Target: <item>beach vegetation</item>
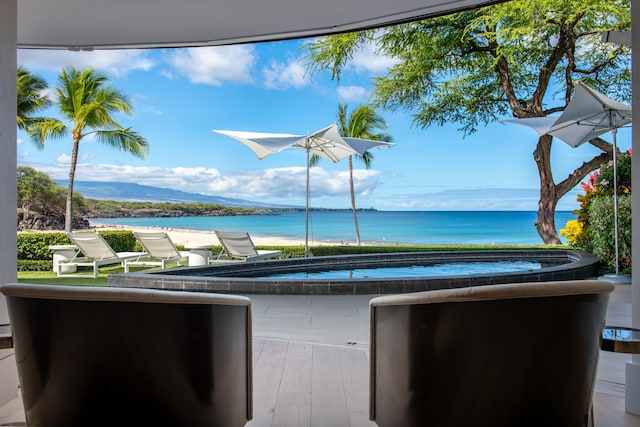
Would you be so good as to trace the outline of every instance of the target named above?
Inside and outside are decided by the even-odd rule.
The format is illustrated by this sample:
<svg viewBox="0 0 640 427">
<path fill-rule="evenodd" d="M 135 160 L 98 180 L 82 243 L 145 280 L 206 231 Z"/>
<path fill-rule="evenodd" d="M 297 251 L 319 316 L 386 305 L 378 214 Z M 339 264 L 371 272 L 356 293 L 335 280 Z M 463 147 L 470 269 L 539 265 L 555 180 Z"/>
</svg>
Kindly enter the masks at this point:
<svg viewBox="0 0 640 427">
<path fill-rule="evenodd" d="M 390 142 L 392 139 L 391 135 L 386 132 L 388 128 L 385 119 L 376 112 L 375 108 L 371 105 L 364 104 L 357 107 L 349 114 L 347 104 L 343 102 L 338 105 L 337 122 L 339 132 L 341 136 L 379 141 Z M 374 157 L 370 151 L 366 151 L 361 155 L 352 155 L 348 157 L 349 180 L 351 208 L 353 215 L 357 246 L 361 246 L 361 241 L 357 215 L 357 210 L 355 200 L 355 186 L 353 172 L 353 167 L 354 157 L 364 165 L 367 170 L 370 168 Z M 314 153 L 309 160 L 309 166 L 314 166 L 318 164 L 321 158 L 320 156 Z"/>
<path fill-rule="evenodd" d="M 581 248 L 585 246 L 581 239 L 584 238 L 585 233 L 584 232 L 583 222 L 576 220 L 569 220 L 566 224 L 565 228 L 560 229 L 560 235 L 567 237 L 567 244 L 572 247 Z"/>
<path fill-rule="evenodd" d="M 575 211 L 577 219 L 568 222 L 565 228 L 560 231 L 566 237 L 570 246 L 592 252 L 597 255 L 602 263 L 609 270 L 615 269 L 615 252 L 614 181 L 613 177 L 614 171 L 612 162 L 601 165 L 600 169 L 590 174 L 587 180 L 580 185 L 584 192 L 576 197 L 581 207 Z M 630 149 L 618 155 L 616 167 L 617 173 L 618 216 L 619 266 L 626 271 L 631 269 L 631 215 L 632 193 L 631 172 L 632 150 Z"/>
<path fill-rule="evenodd" d="M 31 167 L 21 166 L 17 168 L 17 198 L 18 206 L 22 211 L 22 219 L 27 220 L 32 211 L 44 215 L 52 215 L 60 212 L 62 206 L 64 206 L 65 190 L 62 186 L 56 183 L 46 174 Z"/>
<path fill-rule="evenodd" d="M 615 237 L 614 201 L 612 196 L 601 196 L 593 198 L 589 210 L 589 220 L 588 227 L 591 246 L 593 252 L 603 264 L 607 265 L 609 270 L 615 271 L 616 257 L 614 241 Z M 631 225 L 631 213 L 632 203 L 631 196 L 625 195 L 618 197 L 618 258 L 619 266 L 622 271 L 631 271 L 631 250 L 632 246 Z"/>
<path fill-rule="evenodd" d="M 52 255 L 49 246 L 54 245 L 68 245 L 72 244 L 65 232 L 22 232 L 17 234 L 17 254 L 19 260 L 50 260 Z M 99 232 L 113 249 L 117 252 L 128 252 L 141 251 L 142 247 L 138 244 L 132 231 L 128 230 L 103 230 Z"/>
<path fill-rule="evenodd" d="M 310 73 L 331 73 L 332 78 L 339 80 L 342 72 L 350 67 L 355 55 L 363 49 L 371 49 L 392 63 L 385 75 L 373 77 L 372 105 L 393 111 L 399 109 L 412 112 L 415 125 L 421 128 L 457 124 L 464 137 L 505 117 L 524 118 L 549 116 L 564 110 L 571 99 L 575 81 L 579 80 L 621 102 L 629 102 L 631 93 L 631 47 L 601 41 L 601 33 L 606 30 L 631 31 L 630 0 L 594 0 L 575 2 L 563 0 L 515 0 L 445 16 L 360 32 L 339 34 L 314 39 L 303 46 Z M 612 159 L 613 145 L 598 137 L 587 142 L 599 150 L 595 156 L 577 164 L 574 170 L 556 182 L 551 166 L 552 136 L 544 135 L 538 139 L 533 155 L 539 176 L 540 192 L 535 228 L 545 244 L 562 244 L 556 229 L 554 215 L 558 201 L 584 179 L 587 175 Z"/>
<path fill-rule="evenodd" d="M 379 141 L 390 142 L 392 139 L 391 135 L 387 133 L 387 124 L 383 117 L 377 113 L 375 109 L 370 105 L 361 105 L 357 107 L 349 114 L 347 103 L 340 103 L 338 107 L 337 121 L 339 131 L 342 136 Z M 361 242 L 355 198 L 355 189 L 353 173 L 353 159 L 354 157 L 364 165 L 367 170 L 371 167 L 374 156 L 370 151 L 366 151 L 361 155 L 352 155 L 348 157 L 349 178 L 350 190 L 350 198 L 353 215 L 356 237 L 356 245 L 360 246 Z"/>
<path fill-rule="evenodd" d="M 48 86 L 45 80 L 22 67 L 18 67 L 17 72 L 17 128 L 28 132 L 32 124 L 46 119 L 35 115 L 50 106 L 52 101 L 47 95 Z M 42 144 L 38 141 L 35 141 L 38 148 L 42 148 Z"/>
<path fill-rule="evenodd" d="M 42 146 L 47 139 L 59 139 L 71 136 L 72 144 L 65 212 L 65 231 L 71 231 L 73 222 L 73 212 L 72 205 L 74 181 L 80 142 L 88 137 L 117 149 L 127 152 L 139 158 L 146 158 L 149 147 L 148 141 L 140 134 L 129 127 L 124 127 L 114 119 L 113 115 L 117 113 L 132 114 L 132 104 L 128 97 L 117 89 L 108 85 L 108 77 L 92 69 L 78 70 L 70 66 L 61 71 L 55 91 L 55 105 L 66 123 L 58 119 L 39 120 L 31 124 L 27 130 L 32 140 Z"/>
</svg>

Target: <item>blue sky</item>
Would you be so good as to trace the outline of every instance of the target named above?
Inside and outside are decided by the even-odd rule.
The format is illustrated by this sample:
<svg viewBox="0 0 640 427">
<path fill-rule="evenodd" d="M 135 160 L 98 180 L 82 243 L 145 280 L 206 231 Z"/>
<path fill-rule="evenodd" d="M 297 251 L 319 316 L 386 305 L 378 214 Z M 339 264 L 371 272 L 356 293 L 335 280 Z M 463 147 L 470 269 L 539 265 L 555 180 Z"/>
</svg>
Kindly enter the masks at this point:
<svg viewBox="0 0 640 427">
<path fill-rule="evenodd" d="M 233 139 L 211 132 L 218 129 L 304 134 L 334 123 L 339 102 L 347 102 L 351 109 L 368 101 L 371 77 L 383 75 L 392 62 L 365 49 L 353 58 L 339 81 L 332 81 L 328 73 L 308 76 L 302 61 L 301 40 L 250 45 L 180 49 L 77 52 L 34 50 L 18 50 L 18 63 L 48 81 L 53 88 L 60 70 L 65 66 L 92 67 L 107 74 L 112 84 L 131 97 L 134 107 L 134 115 L 116 117 L 120 123 L 141 133 L 150 142 L 150 154 L 145 161 L 87 139 L 81 143 L 76 180 L 131 182 L 198 193 L 266 202 L 305 205 L 305 154 L 303 150 L 292 149 L 258 160 L 248 148 Z M 465 137 L 456 123 L 422 129 L 413 126 L 410 112 L 381 110 L 396 146 L 374 150 L 374 160 L 370 171 L 355 161 L 357 207 L 396 210 L 537 210 L 539 188 L 537 168 L 531 156 L 538 138 L 535 132 L 522 126 L 496 123 Z M 324 160 L 311 171 L 311 206 L 345 208 L 350 207 L 347 162 L 332 163 Z M 18 132 L 18 164 L 37 168 L 55 179 L 66 179 L 68 175 L 71 140 L 48 140 L 43 150 L 38 150 L 23 132 Z M 575 149 L 555 140 L 552 155 L 553 172 L 558 182 L 576 167 L 599 152 L 587 143 Z M 574 210 L 579 187 L 560 200 L 558 210 Z M 618 145 L 623 150 L 631 147 L 630 129 L 618 131 Z"/>
</svg>

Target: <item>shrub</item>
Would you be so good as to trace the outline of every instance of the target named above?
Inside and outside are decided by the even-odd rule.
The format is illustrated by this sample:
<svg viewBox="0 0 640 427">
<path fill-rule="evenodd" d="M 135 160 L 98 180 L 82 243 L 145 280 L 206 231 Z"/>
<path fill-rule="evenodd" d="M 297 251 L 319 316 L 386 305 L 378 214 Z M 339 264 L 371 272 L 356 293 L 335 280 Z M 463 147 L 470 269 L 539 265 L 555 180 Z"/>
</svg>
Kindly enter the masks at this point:
<svg viewBox="0 0 640 427">
<path fill-rule="evenodd" d="M 564 228 L 560 230 L 560 235 L 567 237 L 567 243 L 572 247 L 582 249 L 586 249 L 588 244 L 585 240 L 586 236 L 583 232 L 583 222 L 576 220 L 569 220 Z"/>
<path fill-rule="evenodd" d="M 573 247 L 592 252 L 597 255 L 602 263 L 610 268 L 615 267 L 615 250 L 614 239 L 615 235 L 613 199 L 614 189 L 613 183 L 614 179 L 613 162 L 601 165 L 599 170 L 591 174 L 586 182 L 580 184 L 585 193 L 576 196 L 581 208 L 575 212 L 578 216 L 578 221 L 569 221 L 564 229 L 559 232 L 567 237 L 568 243 Z M 632 151 L 630 149 L 618 156 L 617 163 L 617 192 L 619 196 L 620 207 L 619 216 L 619 243 L 621 267 L 626 268 L 631 268 L 631 232 L 630 211 L 632 190 L 631 185 L 631 173 Z M 625 216 L 625 198 L 628 198 L 628 222 Z M 591 208 L 594 204 L 599 205 L 595 208 Z M 592 225 L 591 220 L 597 222 Z M 598 236 L 593 236 L 594 231 Z"/>
<path fill-rule="evenodd" d="M 52 271 L 53 266 L 51 265 L 53 264 L 51 260 L 18 260 L 17 267 L 17 271 Z"/>
<path fill-rule="evenodd" d="M 615 270 L 615 246 L 614 201 L 612 196 L 600 196 L 592 199 L 589 210 L 589 233 L 593 252 L 603 264 L 605 264 Z M 619 212 L 618 218 L 619 225 L 618 230 L 619 252 L 620 268 L 627 269 L 631 267 L 631 251 L 632 247 L 631 226 L 631 217 L 632 196 L 619 196 L 618 200 Z"/>
<path fill-rule="evenodd" d="M 18 260 L 52 260 L 52 255 L 49 245 L 67 245 L 71 243 L 64 232 L 52 232 L 50 233 L 19 233 L 17 236 L 17 244 Z M 116 252 L 123 252 L 140 251 L 142 250 L 131 231 L 123 230 L 114 230 L 112 231 L 101 231 L 100 233 Z"/>
<path fill-rule="evenodd" d="M 68 245 L 70 242 L 65 233 L 59 232 L 52 233 L 19 233 L 17 236 L 17 254 L 18 260 L 50 260 L 52 256 L 51 250 L 49 248 L 50 245 Z"/>
<path fill-rule="evenodd" d="M 132 231 L 124 230 L 109 230 L 107 231 L 101 231 L 100 233 L 113 249 L 117 252 L 124 252 L 141 251 L 142 249 L 135 237 Z"/>
</svg>

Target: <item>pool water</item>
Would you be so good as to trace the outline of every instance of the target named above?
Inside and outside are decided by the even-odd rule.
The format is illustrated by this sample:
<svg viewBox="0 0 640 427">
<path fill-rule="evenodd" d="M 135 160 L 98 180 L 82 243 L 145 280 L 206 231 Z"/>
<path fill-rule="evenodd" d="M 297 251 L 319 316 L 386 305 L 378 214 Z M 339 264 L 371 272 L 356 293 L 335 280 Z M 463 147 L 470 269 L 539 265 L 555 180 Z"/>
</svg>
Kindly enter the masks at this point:
<svg viewBox="0 0 640 427">
<path fill-rule="evenodd" d="M 257 277 L 273 279 L 376 279 L 401 277 L 405 278 L 412 277 L 434 277 L 485 274 L 502 273 L 536 270 L 542 268 L 542 264 L 538 262 L 526 261 L 492 261 L 490 262 L 459 262 L 425 265 L 417 265 L 386 267 L 343 269 L 330 269 L 318 271 L 308 271 L 277 273 L 270 274 L 264 273 L 250 277 Z"/>
</svg>

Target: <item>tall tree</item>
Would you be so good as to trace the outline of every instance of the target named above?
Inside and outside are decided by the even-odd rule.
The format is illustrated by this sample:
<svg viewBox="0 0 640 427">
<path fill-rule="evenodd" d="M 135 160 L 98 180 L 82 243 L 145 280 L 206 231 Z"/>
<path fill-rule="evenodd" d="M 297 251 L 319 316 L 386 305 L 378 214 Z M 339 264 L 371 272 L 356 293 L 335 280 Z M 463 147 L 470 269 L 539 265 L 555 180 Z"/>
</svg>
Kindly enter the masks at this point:
<svg viewBox="0 0 640 427">
<path fill-rule="evenodd" d="M 339 79 L 342 71 L 360 48 L 366 45 L 375 45 L 378 54 L 393 58 L 396 62 L 385 76 L 374 79 L 373 99 L 376 105 L 393 110 L 402 108 L 414 112 L 414 123 L 421 128 L 455 122 L 466 135 L 509 114 L 516 118 L 543 117 L 563 110 L 571 99 L 574 80 L 580 79 L 596 89 L 622 101 L 630 100 L 631 83 L 630 48 L 601 42 L 600 36 L 603 30 L 631 31 L 630 0 L 514 0 L 484 8 L 377 30 L 331 36 L 315 40 L 305 45 L 310 72 L 319 72 L 329 69 L 333 78 Z M 603 152 L 578 166 L 565 178 L 556 183 L 551 168 L 552 137 L 546 135 L 539 138 L 533 156 L 539 173 L 540 192 L 536 230 L 546 244 L 560 244 L 554 218 L 557 202 L 589 173 L 612 158 L 613 146 L 599 137 L 588 142 Z"/>
<path fill-rule="evenodd" d="M 349 116 L 347 103 L 340 103 L 338 107 L 337 120 L 338 129 L 341 136 L 389 142 L 392 140 L 391 136 L 385 132 L 387 129 L 387 124 L 383 117 L 379 115 L 371 105 L 359 105 Z M 353 155 L 348 157 L 350 188 L 350 198 L 354 221 L 356 237 L 356 243 L 359 247 L 361 243 L 355 200 L 355 189 L 353 175 Z M 368 150 L 362 156 L 356 155 L 356 158 L 360 160 L 364 165 L 366 169 L 369 169 L 374 157 Z M 313 153 L 310 159 L 310 166 L 317 165 L 321 157 Z"/>
<path fill-rule="evenodd" d="M 61 213 L 64 201 L 64 196 L 60 197 L 60 191 L 64 191 L 64 187 L 57 184 L 46 174 L 30 167 L 21 166 L 17 168 L 17 197 L 18 207 L 22 209 L 23 215 L 23 220 L 27 220 L 32 211 L 38 212 L 46 215 L 55 211 Z"/>
<path fill-rule="evenodd" d="M 34 114 L 50 106 L 52 101 L 47 97 L 45 92 L 48 87 L 47 82 L 40 77 L 33 74 L 24 68 L 20 66 L 17 70 L 17 125 L 19 129 L 27 131 L 32 124 L 43 119 L 34 116 Z M 43 147 L 38 141 L 35 141 L 41 149 Z"/>
<path fill-rule="evenodd" d="M 108 80 L 106 76 L 91 69 L 80 70 L 70 67 L 61 71 L 56 88 L 56 104 L 61 115 L 69 124 L 53 119 L 36 122 L 30 129 L 30 134 L 33 140 L 41 144 L 48 138 L 58 139 L 70 135 L 73 143 L 67 193 L 65 216 L 65 231 L 71 231 L 73 222 L 72 202 L 73 196 L 73 186 L 80 142 L 89 135 L 93 135 L 96 140 L 141 158 L 146 158 L 149 145 L 145 138 L 130 128 L 125 128 L 113 119 L 112 114 L 117 113 L 132 114 L 132 107 L 128 97 L 115 88 L 107 86 Z"/>
<path fill-rule="evenodd" d="M 391 136 L 385 132 L 387 129 L 387 124 L 383 117 L 379 115 L 371 105 L 362 105 L 358 107 L 349 115 L 348 108 L 346 103 L 339 103 L 337 119 L 339 131 L 342 136 L 380 141 L 391 142 Z M 361 243 L 355 200 L 355 194 L 353 174 L 353 155 L 348 158 L 350 186 L 350 196 L 356 235 L 356 243 L 359 247 Z M 362 161 L 366 169 L 369 169 L 373 160 L 373 154 L 367 151 L 361 156 L 357 155 L 356 158 Z M 378 130 L 383 132 L 377 133 Z"/>
</svg>

